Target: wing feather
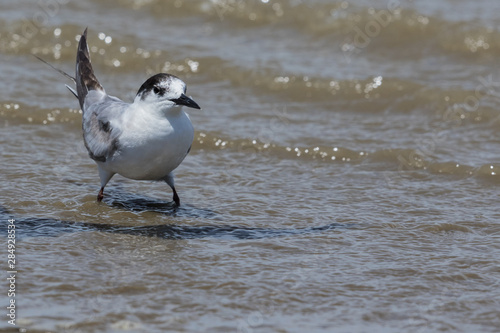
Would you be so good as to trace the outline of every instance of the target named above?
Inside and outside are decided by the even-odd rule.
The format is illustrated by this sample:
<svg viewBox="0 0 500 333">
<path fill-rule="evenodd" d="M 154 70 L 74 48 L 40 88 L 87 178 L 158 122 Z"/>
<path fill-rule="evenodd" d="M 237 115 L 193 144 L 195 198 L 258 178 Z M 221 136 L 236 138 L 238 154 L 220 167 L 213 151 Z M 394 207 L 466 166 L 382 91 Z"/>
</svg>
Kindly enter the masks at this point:
<svg viewBox="0 0 500 333">
<path fill-rule="evenodd" d="M 105 91 L 95 76 L 90 60 L 89 50 L 87 43 L 87 29 L 85 29 L 79 41 L 76 60 L 76 74 L 74 78 L 65 72 L 56 68 L 36 55 L 35 57 L 60 73 L 74 81 L 76 84 L 76 90 L 66 85 L 66 86 L 74 96 L 78 98 L 83 114 L 82 124 L 84 141 L 86 147 L 91 158 L 96 161 L 104 162 L 114 154 L 119 148 L 119 138 L 121 134 L 120 126 L 115 126 L 121 115 L 130 105 L 115 97 L 107 95 Z"/>
<path fill-rule="evenodd" d="M 84 141 L 90 157 L 96 161 L 104 162 L 114 154 L 119 148 L 119 138 L 122 132 L 116 122 L 130 105 L 116 98 L 104 95 L 101 101 L 94 103 L 87 107 L 83 115 L 83 124 L 82 122 Z M 86 99 L 92 98 L 95 93 L 91 92 Z"/>
<path fill-rule="evenodd" d="M 78 46 L 76 62 L 76 73 L 75 77 L 77 94 L 81 108 L 85 112 L 84 106 L 86 97 L 89 92 L 93 90 L 105 92 L 103 88 L 97 79 L 95 75 L 91 64 L 89 51 L 87 43 L 87 27 L 81 36 Z"/>
</svg>

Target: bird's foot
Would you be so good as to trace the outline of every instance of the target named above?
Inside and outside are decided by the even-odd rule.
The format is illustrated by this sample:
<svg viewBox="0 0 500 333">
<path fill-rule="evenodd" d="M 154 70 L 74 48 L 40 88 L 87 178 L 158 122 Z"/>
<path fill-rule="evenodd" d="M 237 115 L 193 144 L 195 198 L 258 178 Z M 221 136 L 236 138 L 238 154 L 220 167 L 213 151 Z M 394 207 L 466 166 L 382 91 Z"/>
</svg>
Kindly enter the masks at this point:
<svg viewBox="0 0 500 333">
<path fill-rule="evenodd" d="M 180 199 L 175 189 L 175 187 L 171 188 L 173 189 L 173 199 L 175 203 L 175 204 L 178 208 L 180 205 Z"/>
<path fill-rule="evenodd" d="M 102 187 L 99 192 L 97 196 L 97 202 L 101 203 L 100 202 L 103 200 L 104 194 L 103 196 L 104 187 Z"/>
</svg>

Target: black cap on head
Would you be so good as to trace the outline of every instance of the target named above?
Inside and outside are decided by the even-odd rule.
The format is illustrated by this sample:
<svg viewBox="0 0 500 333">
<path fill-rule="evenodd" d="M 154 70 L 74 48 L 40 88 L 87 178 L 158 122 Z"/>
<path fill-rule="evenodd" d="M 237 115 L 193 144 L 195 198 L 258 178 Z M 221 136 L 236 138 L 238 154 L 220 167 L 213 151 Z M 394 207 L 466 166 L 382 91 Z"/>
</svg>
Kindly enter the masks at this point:
<svg viewBox="0 0 500 333">
<path fill-rule="evenodd" d="M 160 73 L 151 77 L 142 84 L 137 93 L 141 100 L 144 100 L 153 94 L 158 98 L 171 101 L 177 105 L 190 107 L 191 108 L 200 109 L 199 105 L 192 99 L 185 95 L 186 91 L 186 86 L 183 81 L 174 75 L 164 73 Z"/>
</svg>

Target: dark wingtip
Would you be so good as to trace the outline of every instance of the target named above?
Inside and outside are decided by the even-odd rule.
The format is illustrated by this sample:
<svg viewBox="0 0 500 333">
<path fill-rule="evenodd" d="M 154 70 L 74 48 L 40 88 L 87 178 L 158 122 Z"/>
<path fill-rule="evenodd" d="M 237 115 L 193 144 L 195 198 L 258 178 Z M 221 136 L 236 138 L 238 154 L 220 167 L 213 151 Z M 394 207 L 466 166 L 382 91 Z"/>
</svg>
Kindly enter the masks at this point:
<svg viewBox="0 0 500 333">
<path fill-rule="evenodd" d="M 88 27 L 86 27 L 83 32 L 80 39 L 80 43 L 82 43 L 82 37 L 83 39 L 83 44 L 84 42 L 86 46 L 87 42 L 86 44 L 87 35 Z"/>
<path fill-rule="evenodd" d="M 79 41 L 76 61 L 77 63 L 76 69 L 76 73 L 75 77 L 77 82 L 77 93 L 79 100 L 81 108 L 83 109 L 84 101 L 86 96 L 90 90 L 97 90 L 104 91 L 103 87 L 101 86 L 94 73 L 92 68 L 89 51 L 87 43 L 87 32 L 88 28 L 85 28 L 81 36 Z"/>
<path fill-rule="evenodd" d="M 89 27 L 85 28 L 85 29 L 80 37 L 79 43 L 78 46 L 78 50 L 81 51 L 86 51 L 87 47 L 87 41 L 86 43 L 87 36 L 87 32 L 88 28 Z"/>
</svg>

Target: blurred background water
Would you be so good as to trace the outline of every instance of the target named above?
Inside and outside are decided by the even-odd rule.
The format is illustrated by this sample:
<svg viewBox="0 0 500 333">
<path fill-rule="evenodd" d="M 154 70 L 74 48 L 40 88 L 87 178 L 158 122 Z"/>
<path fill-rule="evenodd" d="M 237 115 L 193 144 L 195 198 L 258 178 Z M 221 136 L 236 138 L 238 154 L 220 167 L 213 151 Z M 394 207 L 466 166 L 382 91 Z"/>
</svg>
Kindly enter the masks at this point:
<svg viewBox="0 0 500 333">
<path fill-rule="evenodd" d="M 500 17 L 500 2 L 493 0 L 392 1 L 196 0 L 190 1 L 130 0 L 108 1 L 41 0 L 35 1 L 0 2 L 0 150 L 2 158 L 1 235 L 6 238 L 8 218 L 17 220 L 17 327 L 32 332 L 496 332 L 500 326 L 500 231 L 498 201 L 500 194 Z M 76 99 L 63 87 L 67 80 L 32 57 L 36 54 L 72 75 L 78 38 L 87 25 L 93 68 L 108 93 L 131 102 L 140 85 L 151 75 L 165 71 L 183 78 L 202 111 L 188 109 L 196 131 L 193 150 L 176 172 L 176 183 L 183 206 L 174 211 L 169 203 L 171 191 L 164 183 L 130 181 L 117 175 L 107 186 L 107 196 L 101 205 L 94 202 L 100 184 L 94 162 L 88 158 L 81 136 L 81 115 Z M 4 315 L 0 331 L 13 331 Z"/>
</svg>

